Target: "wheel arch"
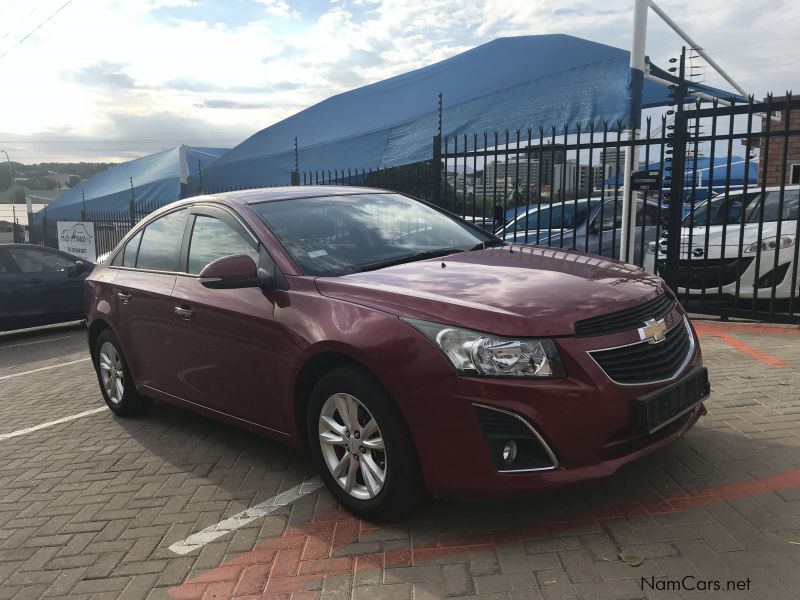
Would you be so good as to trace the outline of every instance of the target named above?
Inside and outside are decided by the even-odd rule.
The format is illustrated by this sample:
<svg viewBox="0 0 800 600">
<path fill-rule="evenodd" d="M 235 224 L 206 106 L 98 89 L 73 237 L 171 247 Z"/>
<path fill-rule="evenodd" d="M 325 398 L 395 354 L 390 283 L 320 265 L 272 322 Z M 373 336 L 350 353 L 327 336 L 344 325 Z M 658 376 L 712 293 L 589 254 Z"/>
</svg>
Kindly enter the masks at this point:
<svg viewBox="0 0 800 600">
<path fill-rule="evenodd" d="M 112 331 L 116 337 L 116 333 L 108 322 L 102 318 L 98 318 L 93 320 L 89 327 L 88 334 L 88 340 L 90 352 L 94 361 L 95 343 L 98 337 L 103 330 L 108 329 Z"/>
<path fill-rule="evenodd" d="M 308 416 L 308 410 L 310 397 L 315 385 L 324 374 L 336 368 L 348 366 L 355 367 L 368 373 L 383 386 L 386 387 L 380 380 L 364 363 L 350 355 L 338 350 L 324 350 L 308 358 L 296 375 L 294 382 L 294 392 L 293 401 L 295 426 L 298 432 L 300 442 L 304 448 L 308 449 L 309 442 L 306 423 Z"/>
</svg>

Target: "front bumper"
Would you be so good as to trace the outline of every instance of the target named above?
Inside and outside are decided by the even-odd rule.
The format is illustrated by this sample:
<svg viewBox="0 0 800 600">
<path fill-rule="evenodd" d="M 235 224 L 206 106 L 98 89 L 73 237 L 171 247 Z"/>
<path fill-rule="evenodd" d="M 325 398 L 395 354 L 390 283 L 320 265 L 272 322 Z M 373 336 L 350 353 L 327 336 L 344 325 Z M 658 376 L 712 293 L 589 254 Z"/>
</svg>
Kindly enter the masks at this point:
<svg viewBox="0 0 800 600">
<path fill-rule="evenodd" d="M 746 254 L 739 257 L 733 251 L 724 259 L 720 258 L 720 248 L 711 248 L 713 254 L 707 258 L 699 257 L 687 257 L 685 251 L 679 261 L 678 280 L 678 292 L 692 296 L 697 295 L 714 295 L 723 297 L 751 299 L 755 298 L 769 300 L 774 286 L 776 299 L 787 299 L 792 296 L 793 248 L 779 251 L 776 267 L 775 252 L 763 251 L 756 261 L 756 254 Z M 662 253 L 657 260 L 656 274 L 663 275 L 665 267 L 665 257 Z"/>
<path fill-rule="evenodd" d="M 435 382 L 424 394 L 417 394 L 409 419 L 428 488 L 437 495 L 475 497 L 525 493 L 607 477 L 625 464 L 657 450 L 682 436 L 706 411 L 701 403 L 651 435 L 636 428 L 636 398 L 668 386 L 670 382 L 640 385 L 622 385 L 612 382 L 587 354 L 589 350 L 629 343 L 632 335 L 638 340 L 637 331 L 600 337 L 582 338 L 564 338 L 556 340 L 569 375 L 566 379 L 532 380 L 496 379 L 453 376 Z M 495 408 L 521 417 L 535 429 L 556 457 L 558 465 L 553 468 L 526 472 L 500 472 L 491 458 L 486 437 L 475 413 L 475 406 Z M 702 362 L 696 339 L 689 361 L 671 381 L 679 381 Z M 425 419 L 414 418 L 422 413 Z"/>
</svg>

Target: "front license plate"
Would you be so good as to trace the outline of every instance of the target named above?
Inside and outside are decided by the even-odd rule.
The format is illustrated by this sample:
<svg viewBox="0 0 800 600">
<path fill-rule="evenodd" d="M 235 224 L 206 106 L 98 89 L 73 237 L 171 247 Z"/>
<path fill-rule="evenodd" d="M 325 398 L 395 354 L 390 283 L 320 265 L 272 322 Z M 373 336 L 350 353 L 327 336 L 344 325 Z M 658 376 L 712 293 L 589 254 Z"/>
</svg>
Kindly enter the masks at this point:
<svg viewBox="0 0 800 600">
<path fill-rule="evenodd" d="M 703 367 L 695 367 L 685 376 L 669 386 L 641 396 L 636 399 L 637 414 L 637 422 L 642 430 L 653 433 L 684 415 L 697 406 L 710 392 L 707 368 Z"/>
</svg>

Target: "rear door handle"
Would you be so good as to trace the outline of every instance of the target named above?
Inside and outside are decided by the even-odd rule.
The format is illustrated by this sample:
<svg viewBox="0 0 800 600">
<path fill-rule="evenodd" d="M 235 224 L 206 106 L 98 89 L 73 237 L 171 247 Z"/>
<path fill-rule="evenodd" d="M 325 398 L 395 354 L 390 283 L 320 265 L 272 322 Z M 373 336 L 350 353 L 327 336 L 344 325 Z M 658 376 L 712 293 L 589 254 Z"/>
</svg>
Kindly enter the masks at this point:
<svg viewBox="0 0 800 600">
<path fill-rule="evenodd" d="M 132 295 L 128 293 L 122 292 L 117 292 L 117 295 L 120 301 L 124 304 L 128 304 L 128 303 L 132 297 Z"/>
<path fill-rule="evenodd" d="M 175 313 L 176 314 L 185 320 L 191 319 L 194 313 L 192 309 L 185 307 L 177 306 L 173 308 Z"/>
</svg>

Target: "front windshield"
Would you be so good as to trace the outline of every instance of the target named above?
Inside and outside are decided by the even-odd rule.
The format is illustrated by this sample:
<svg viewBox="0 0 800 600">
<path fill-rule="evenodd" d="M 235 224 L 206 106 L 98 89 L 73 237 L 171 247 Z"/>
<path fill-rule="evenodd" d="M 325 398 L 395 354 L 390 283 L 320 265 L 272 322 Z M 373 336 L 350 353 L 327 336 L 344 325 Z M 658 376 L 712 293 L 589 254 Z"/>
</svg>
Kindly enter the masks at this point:
<svg viewBox="0 0 800 600">
<path fill-rule="evenodd" d="M 550 229 L 572 229 L 578 224 L 586 222 L 589 205 L 586 201 L 579 201 L 576 209 L 574 200 L 552 205 L 541 205 L 541 207 L 532 207 L 528 213 L 520 215 L 502 230 L 505 234 L 523 231 L 534 231 Z M 592 208 L 596 208 L 599 202 L 592 202 Z"/>
<path fill-rule="evenodd" d="M 305 275 L 324 276 L 336 276 L 426 257 L 468 250 L 497 243 L 494 238 L 422 203 L 402 195 L 386 193 L 330 196 L 273 201 L 251 205 L 283 245 Z"/>
<path fill-rule="evenodd" d="M 800 188 L 785 189 L 783 193 L 783 201 L 781 204 L 781 192 L 778 190 L 766 192 L 766 200 L 759 199 L 748 211 L 747 216 L 748 223 L 757 223 L 762 220 L 763 214 L 763 222 L 775 222 L 779 220 L 798 220 L 798 216 L 800 203 Z"/>
</svg>

